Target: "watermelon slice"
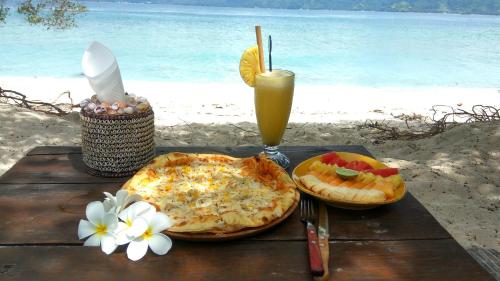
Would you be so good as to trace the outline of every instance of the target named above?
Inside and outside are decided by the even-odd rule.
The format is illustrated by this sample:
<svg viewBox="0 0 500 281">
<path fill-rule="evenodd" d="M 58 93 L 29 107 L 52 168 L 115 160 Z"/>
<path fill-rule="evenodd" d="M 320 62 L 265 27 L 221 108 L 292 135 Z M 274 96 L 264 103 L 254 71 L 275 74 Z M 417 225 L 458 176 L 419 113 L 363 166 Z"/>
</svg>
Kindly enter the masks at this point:
<svg viewBox="0 0 500 281">
<path fill-rule="evenodd" d="M 344 166 L 346 168 L 358 171 L 363 171 L 367 170 L 372 169 L 371 165 L 363 161 L 359 160 L 353 160 L 355 161 L 351 161 Z"/>
<path fill-rule="evenodd" d="M 323 163 L 331 165 L 336 165 L 340 167 L 342 167 L 346 165 L 347 163 L 345 160 L 341 159 L 339 155 L 335 152 L 331 152 L 322 156 L 321 161 Z"/>
<path fill-rule="evenodd" d="M 371 173 L 375 175 L 379 175 L 383 177 L 388 177 L 393 175 L 397 175 L 399 172 L 397 168 L 384 168 L 380 169 L 371 169 L 364 171 Z"/>
</svg>

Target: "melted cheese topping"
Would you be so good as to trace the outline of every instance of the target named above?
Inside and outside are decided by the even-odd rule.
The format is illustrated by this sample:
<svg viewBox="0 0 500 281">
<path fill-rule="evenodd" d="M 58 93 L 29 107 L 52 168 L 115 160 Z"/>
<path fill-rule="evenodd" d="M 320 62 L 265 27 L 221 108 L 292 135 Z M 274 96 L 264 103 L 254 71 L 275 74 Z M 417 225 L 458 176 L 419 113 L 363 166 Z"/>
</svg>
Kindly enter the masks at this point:
<svg viewBox="0 0 500 281">
<path fill-rule="evenodd" d="M 152 169 L 147 173 L 148 177 L 141 182 L 141 188 L 137 191 L 141 196 L 152 199 L 156 202 L 160 202 L 160 208 L 174 220 L 174 225 L 180 226 L 194 222 L 214 221 L 222 227 L 229 224 L 235 224 L 253 226 L 256 222 L 248 220 L 255 219 L 262 219 L 262 216 L 256 215 L 263 210 L 270 210 L 274 216 L 282 216 L 283 210 L 277 204 L 275 199 L 280 197 L 280 190 L 273 188 L 277 181 L 263 183 L 251 177 L 242 175 L 242 168 L 232 163 L 193 160 L 191 163 Z M 234 216 L 225 216 L 230 213 Z"/>
</svg>

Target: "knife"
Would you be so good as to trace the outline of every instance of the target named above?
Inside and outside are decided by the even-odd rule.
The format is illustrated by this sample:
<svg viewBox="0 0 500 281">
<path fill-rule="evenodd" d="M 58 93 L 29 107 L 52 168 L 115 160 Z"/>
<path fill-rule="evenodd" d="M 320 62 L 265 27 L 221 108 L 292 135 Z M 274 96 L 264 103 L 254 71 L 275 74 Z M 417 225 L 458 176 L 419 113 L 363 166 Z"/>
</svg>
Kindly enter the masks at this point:
<svg viewBox="0 0 500 281">
<path fill-rule="evenodd" d="M 324 271 L 323 276 L 315 277 L 314 278 L 315 281 L 325 281 L 329 279 L 329 238 L 329 230 L 328 211 L 324 203 L 320 201 L 319 206 L 319 219 L 318 232 L 319 246 L 321 254 Z"/>
</svg>

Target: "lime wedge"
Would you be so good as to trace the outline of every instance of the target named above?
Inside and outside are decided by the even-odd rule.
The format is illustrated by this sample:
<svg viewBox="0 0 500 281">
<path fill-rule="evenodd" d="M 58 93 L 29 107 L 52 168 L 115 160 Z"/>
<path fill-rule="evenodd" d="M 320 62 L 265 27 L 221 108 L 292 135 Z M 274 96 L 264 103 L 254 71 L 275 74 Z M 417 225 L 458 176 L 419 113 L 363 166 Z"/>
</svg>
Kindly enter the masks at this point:
<svg viewBox="0 0 500 281">
<path fill-rule="evenodd" d="M 341 178 L 345 180 L 353 179 L 359 175 L 359 172 L 354 170 L 353 170 L 340 167 L 336 169 L 336 174 Z"/>
</svg>

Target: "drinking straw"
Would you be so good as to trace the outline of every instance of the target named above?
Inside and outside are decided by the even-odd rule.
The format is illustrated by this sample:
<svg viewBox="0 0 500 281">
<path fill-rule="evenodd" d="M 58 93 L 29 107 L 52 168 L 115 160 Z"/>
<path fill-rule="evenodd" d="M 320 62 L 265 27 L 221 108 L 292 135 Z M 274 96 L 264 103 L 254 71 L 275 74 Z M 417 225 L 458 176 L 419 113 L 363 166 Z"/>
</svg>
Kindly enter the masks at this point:
<svg viewBox="0 0 500 281">
<path fill-rule="evenodd" d="M 268 46 L 269 62 L 269 71 L 272 72 L 272 40 L 271 35 L 269 35 Z"/>
<path fill-rule="evenodd" d="M 259 57 L 259 61 L 260 69 L 262 73 L 265 72 L 265 65 L 263 49 L 262 43 L 261 26 L 257 25 L 255 27 L 257 43 L 258 47 Z"/>
</svg>

